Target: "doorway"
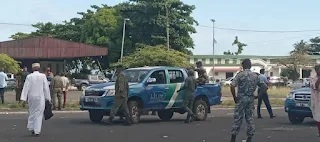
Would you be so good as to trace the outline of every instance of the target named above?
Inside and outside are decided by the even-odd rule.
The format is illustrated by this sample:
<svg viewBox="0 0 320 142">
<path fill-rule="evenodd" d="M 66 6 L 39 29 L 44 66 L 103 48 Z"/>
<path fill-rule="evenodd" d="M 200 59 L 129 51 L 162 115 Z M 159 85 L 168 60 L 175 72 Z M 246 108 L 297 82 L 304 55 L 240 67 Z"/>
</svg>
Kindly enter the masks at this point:
<svg viewBox="0 0 320 142">
<path fill-rule="evenodd" d="M 226 78 L 233 77 L 234 75 L 234 73 L 232 72 L 226 72 Z"/>
</svg>

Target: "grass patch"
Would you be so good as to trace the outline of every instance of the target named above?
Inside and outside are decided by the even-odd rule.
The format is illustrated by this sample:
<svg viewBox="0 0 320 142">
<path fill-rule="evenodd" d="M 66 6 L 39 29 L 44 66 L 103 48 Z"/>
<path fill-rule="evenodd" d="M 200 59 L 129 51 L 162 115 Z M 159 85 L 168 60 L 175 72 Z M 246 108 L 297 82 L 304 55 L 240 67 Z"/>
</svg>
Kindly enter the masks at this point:
<svg viewBox="0 0 320 142">
<path fill-rule="evenodd" d="M 270 99 L 270 102 L 272 106 L 276 107 L 283 106 L 285 102 L 285 101 L 284 99 L 276 98 L 272 99 L 274 98 Z M 234 107 L 235 105 L 234 101 L 232 100 L 223 100 L 221 104 L 216 106 L 217 107 Z M 255 107 L 257 104 L 257 100 L 255 100 Z M 265 106 L 263 102 L 262 107 L 263 107 Z"/>
<path fill-rule="evenodd" d="M 23 106 L 23 105 L 17 102 L 8 102 L 10 103 L 0 104 L 0 111 L 3 110 L 27 110 L 28 108 L 28 104 L 25 105 L 25 109 Z M 71 102 L 66 103 L 65 109 L 63 110 L 79 110 L 80 104 L 79 106 L 79 102 L 75 101 Z"/>
<path fill-rule="evenodd" d="M 286 98 L 289 93 L 292 89 L 287 87 L 278 87 L 275 89 L 271 89 L 273 88 L 268 89 L 268 91 L 269 97 L 274 98 Z M 230 91 L 230 87 L 222 87 L 221 90 L 222 88 L 222 93 L 223 97 L 230 97 L 232 96 Z M 258 90 L 257 88 L 255 94 L 257 94 L 257 90 Z"/>
</svg>

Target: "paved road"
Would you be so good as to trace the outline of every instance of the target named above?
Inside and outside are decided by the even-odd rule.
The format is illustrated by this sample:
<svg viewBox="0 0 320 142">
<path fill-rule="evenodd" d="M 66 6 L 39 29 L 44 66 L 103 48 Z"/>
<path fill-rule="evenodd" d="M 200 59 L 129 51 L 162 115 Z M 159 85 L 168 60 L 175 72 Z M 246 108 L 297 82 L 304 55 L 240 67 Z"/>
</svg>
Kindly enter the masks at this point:
<svg viewBox="0 0 320 142">
<path fill-rule="evenodd" d="M 69 91 L 67 97 L 67 101 L 79 101 L 80 96 L 82 95 L 82 91 Z M 15 95 L 16 95 L 14 91 L 7 91 L 9 92 L 5 92 L 5 101 L 8 102 L 15 102 Z"/>
<path fill-rule="evenodd" d="M 67 114 L 55 114 L 54 118 L 48 121 L 44 121 L 44 125 L 42 133 L 40 137 L 30 137 L 28 132 L 25 127 L 27 115 L 0 115 L 0 141 L 4 142 L 85 142 L 91 141 L 98 142 L 104 142 L 108 141 L 117 142 L 214 142 L 229 142 L 229 131 L 231 127 L 232 117 L 232 110 L 216 110 L 213 114 L 209 116 L 207 121 L 201 122 L 195 122 L 192 124 L 183 124 L 183 115 L 176 115 L 172 121 L 166 122 L 162 122 L 155 116 L 144 116 L 141 123 L 128 127 L 115 124 L 107 127 L 104 123 L 98 124 L 92 124 L 88 118 L 87 113 Z M 276 110 L 277 118 L 272 120 L 265 118 L 262 120 L 256 120 L 256 134 L 253 141 L 266 142 L 315 142 L 320 141 L 320 138 L 316 136 L 316 129 L 313 121 L 309 118 L 303 125 L 293 125 L 288 122 L 286 115 L 282 110 Z M 245 127 L 243 126 L 237 142 L 241 142 L 242 139 L 245 139 Z"/>
</svg>

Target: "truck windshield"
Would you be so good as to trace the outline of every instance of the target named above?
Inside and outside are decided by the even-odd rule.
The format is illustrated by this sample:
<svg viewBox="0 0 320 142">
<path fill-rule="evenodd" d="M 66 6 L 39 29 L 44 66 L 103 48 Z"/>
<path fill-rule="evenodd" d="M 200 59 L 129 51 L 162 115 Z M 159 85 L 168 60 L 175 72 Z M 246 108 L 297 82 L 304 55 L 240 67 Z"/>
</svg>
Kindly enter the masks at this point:
<svg viewBox="0 0 320 142">
<path fill-rule="evenodd" d="M 127 77 L 128 82 L 136 82 L 140 83 L 146 76 L 149 72 L 149 70 L 125 70 L 124 72 L 126 79 Z M 117 77 L 115 74 L 114 76 L 111 81 L 111 82 L 115 82 L 117 78 Z"/>
</svg>

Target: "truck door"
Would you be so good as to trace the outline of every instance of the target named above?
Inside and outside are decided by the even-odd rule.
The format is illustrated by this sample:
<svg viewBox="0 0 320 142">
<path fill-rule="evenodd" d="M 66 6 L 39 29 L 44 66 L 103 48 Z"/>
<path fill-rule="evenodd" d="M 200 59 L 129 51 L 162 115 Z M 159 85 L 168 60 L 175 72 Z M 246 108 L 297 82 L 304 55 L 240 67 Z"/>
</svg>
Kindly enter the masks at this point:
<svg viewBox="0 0 320 142">
<path fill-rule="evenodd" d="M 168 74 L 169 82 L 168 86 L 169 88 L 167 92 L 165 100 L 163 103 L 166 109 L 181 107 L 182 106 L 183 96 L 183 91 L 182 91 L 179 93 L 176 92 L 183 86 L 184 82 L 184 80 L 185 76 L 184 76 L 182 71 L 180 70 L 168 70 Z"/>
<path fill-rule="evenodd" d="M 165 71 L 166 70 L 156 70 L 158 71 L 154 71 L 149 77 L 148 80 L 151 78 L 155 79 L 155 82 L 148 82 L 148 83 L 145 90 L 148 97 L 147 107 L 149 109 L 161 109 L 163 100 L 165 99 L 167 92 L 169 88 L 168 87 Z"/>
</svg>

